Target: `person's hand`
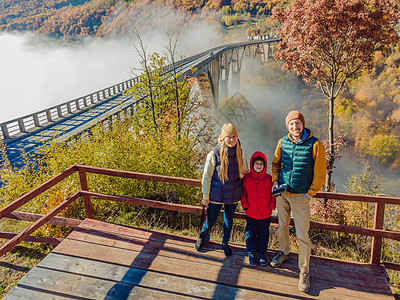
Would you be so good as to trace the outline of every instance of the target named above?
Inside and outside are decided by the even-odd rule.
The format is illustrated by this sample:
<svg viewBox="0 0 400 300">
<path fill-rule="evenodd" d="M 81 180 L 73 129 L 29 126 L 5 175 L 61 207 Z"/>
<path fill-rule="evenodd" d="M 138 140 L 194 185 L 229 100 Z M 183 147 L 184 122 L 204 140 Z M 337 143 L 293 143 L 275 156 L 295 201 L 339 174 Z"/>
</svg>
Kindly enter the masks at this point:
<svg viewBox="0 0 400 300">
<path fill-rule="evenodd" d="M 210 200 L 208 199 L 203 199 L 202 201 L 202 205 L 207 206 L 209 204 Z"/>
<path fill-rule="evenodd" d="M 274 181 L 272 185 L 271 192 L 276 188 L 278 188 L 279 185 L 277 181 Z"/>
</svg>

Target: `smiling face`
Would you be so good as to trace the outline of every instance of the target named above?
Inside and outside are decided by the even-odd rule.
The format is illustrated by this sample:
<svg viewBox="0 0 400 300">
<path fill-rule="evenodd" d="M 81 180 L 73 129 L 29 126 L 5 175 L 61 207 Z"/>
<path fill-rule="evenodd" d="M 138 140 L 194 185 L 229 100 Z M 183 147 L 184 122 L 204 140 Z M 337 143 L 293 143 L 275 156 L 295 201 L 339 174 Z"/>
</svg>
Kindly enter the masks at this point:
<svg viewBox="0 0 400 300">
<path fill-rule="evenodd" d="M 235 145 L 236 147 L 236 145 L 238 141 L 238 137 L 234 135 L 230 135 L 232 136 L 226 136 L 224 139 L 224 141 L 229 148 L 233 148 Z"/>
<path fill-rule="evenodd" d="M 260 161 L 262 160 L 257 160 L 256 162 L 255 160 L 253 167 L 255 172 L 259 173 L 263 171 L 264 167 L 264 162 Z"/>
<path fill-rule="evenodd" d="M 303 132 L 304 126 L 302 122 L 298 119 L 292 119 L 288 124 L 288 129 L 291 136 L 295 139 L 300 139 Z"/>
</svg>

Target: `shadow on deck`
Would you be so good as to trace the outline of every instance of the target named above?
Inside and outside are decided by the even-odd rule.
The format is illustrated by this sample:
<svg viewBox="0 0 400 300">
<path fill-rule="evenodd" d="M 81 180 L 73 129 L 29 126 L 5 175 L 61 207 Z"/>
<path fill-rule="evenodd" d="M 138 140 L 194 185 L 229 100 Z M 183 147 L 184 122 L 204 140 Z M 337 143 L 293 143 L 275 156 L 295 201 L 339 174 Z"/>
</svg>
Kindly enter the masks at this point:
<svg viewBox="0 0 400 300">
<path fill-rule="evenodd" d="M 134 299 L 289 299 L 394 299 L 386 278 L 386 272 L 384 266 L 342 261 L 316 257 L 311 257 L 311 291 L 307 294 L 300 292 L 297 287 L 298 278 L 297 255 L 291 253 L 291 260 L 284 264 L 284 268 L 275 269 L 269 266 L 248 267 L 245 248 L 241 246 L 233 246 L 233 256 L 226 259 L 218 243 L 211 243 L 200 253 L 194 250 L 194 238 L 180 236 L 101 222 L 91 219 L 87 219 L 77 228 L 44 259 L 24 277 L 17 284 L 3 299 Z M 277 251 L 268 251 L 269 261 Z"/>
</svg>

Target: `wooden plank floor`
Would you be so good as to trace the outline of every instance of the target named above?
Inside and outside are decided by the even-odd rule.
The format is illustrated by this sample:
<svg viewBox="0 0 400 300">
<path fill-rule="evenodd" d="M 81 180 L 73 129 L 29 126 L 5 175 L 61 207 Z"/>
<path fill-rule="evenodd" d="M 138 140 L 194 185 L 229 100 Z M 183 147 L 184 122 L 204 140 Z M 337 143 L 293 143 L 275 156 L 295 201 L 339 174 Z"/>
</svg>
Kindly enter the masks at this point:
<svg viewBox="0 0 400 300">
<path fill-rule="evenodd" d="M 300 292 L 297 287 L 298 277 L 297 257 L 294 253 L 283 268 L 275 269 L 269 266 L 248 267 L 244 246 L 233 246 L 233 256 L 226 259 L 218 243 L 210 243 L 206 249 L 200 253 L 193 249 L 195 238 L 185 237 L 112 224 L 87 219 L 77 228 L 44 259 L 21 279 L 16 287 L 7 294 L 4 299 L 166 299 L 317 299 L 394 299 L 385 276 L 386 272 L 383 266 L 347 262 L 316 257 L 311 257 L 311 291 L 307 294 Z M 269 261 L 277 251 L 269 251 L 268 256 Z"/>
</svg>

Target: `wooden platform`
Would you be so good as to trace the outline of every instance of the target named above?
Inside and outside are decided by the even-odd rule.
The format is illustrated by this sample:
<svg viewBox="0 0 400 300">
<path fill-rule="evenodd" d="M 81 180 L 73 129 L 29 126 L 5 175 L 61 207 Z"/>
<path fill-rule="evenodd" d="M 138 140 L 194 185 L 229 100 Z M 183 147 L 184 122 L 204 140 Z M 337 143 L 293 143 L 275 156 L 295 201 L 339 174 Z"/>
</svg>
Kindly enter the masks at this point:
<svg viewBox="0 0 400 300">
<path fill-rule="evenodd" d="M 298 278 L 297 257 L 294 253 L 283 268 L 275 269 L 269 266 L 248 267 L 244 246 L 233 247 L 234 255 L 226 259 L 218 243 L 211 243 L 201 254 L 193 249 L 195 239 L 135 228 L 122 226 L 87 219 L 77 228 L 43 260 L 20 280 L 17 286 L 6 295 L 4 299 L 162 299 L 300 299 L 394 299 L 387 281 L 385 267 L 313 257 L 311 259 L 311 289 L 308 295 L 297 289 Z M 268 261 L 272 258 L 276 251 L 268 252 Z"/>
</svg>

